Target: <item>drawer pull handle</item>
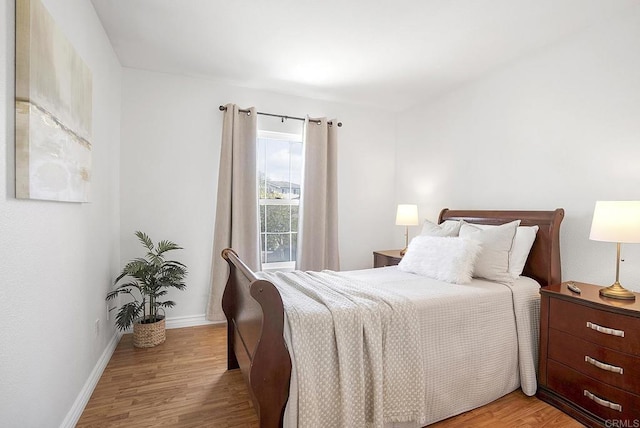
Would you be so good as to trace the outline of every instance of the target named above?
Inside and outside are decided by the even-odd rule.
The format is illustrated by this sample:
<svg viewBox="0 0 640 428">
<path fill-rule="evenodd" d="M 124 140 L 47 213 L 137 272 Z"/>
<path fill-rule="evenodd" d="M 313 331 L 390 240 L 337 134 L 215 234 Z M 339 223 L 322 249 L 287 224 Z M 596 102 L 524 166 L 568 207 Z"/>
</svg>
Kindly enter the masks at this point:
<svg viewBox="0 0 640 428">
<path fill-rule="evenodd" d="M 624 333 L 625 334 L 623 330 L 618 330 L 605 327 L 599 325 L 591 322 L 587 322 L 586 325 L 587 327 L 602 333 L 606 334 L 620 337 L 624 337 Z"/>
<path fill-rule="evenodd" d="M 607 407 L 617 411 L 622 412 L 622 406 L 619 404 L 608 401 L 600 398 L 585 389 L 584 392 L 584 396 L 588 397 L 591 400 L 600 405 L 604 407 Z"/>
<path fill-rule="evenodd" d="M 607 364 L 599 361 L 591 357 L 587 356 L 585 356 L 585 362 L 586 362 L 604 370 L 620 374 L 623 374 L 623 368 Z"/>
</svg>

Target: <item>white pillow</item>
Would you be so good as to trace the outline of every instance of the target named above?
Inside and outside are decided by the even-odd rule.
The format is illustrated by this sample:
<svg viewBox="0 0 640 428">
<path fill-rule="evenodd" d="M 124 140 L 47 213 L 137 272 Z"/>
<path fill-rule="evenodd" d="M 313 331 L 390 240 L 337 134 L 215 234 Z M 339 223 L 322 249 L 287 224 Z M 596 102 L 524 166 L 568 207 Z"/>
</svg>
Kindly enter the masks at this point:
<svg viewBox="0 0 640 428">
<path fill-rule="evenodd" d="M 474 240 L 455 237 L 417 236 L 411 240 L 406 253 L 399 263 L 398 268 L 403 271 L 417 274 L 443 281 L 460 284 L 466 284 L 471 281 L 474 265 L 481 250 L 480 244 Z"/>
<path fill-rule="evenodd" d="M 539 228 L 536 224 L 535 226 L 521 226 L 517 228 L 514 244 L 510 256 L 510 264 L 509 271 L 516 280 L 522 273 L 531 249 L 536 238 Z"/>
<path fill-rule="evenodd" d="M 509 256 L 509 271 L 516 280 L 522 273 L 528 256 L 536 237 L 537 232 L 540 228 L 536 225 L 532 226 L 519 226 L 516 231 L 515 239 Z M 493 225 L 474 224 L 473 226 L 483 229 L 487 229 L 497 227 Z"/>
<path fill-rule="evenodd" d="M 421 235 L 426 236 L 454 237 L 458 236 L 462 221 L 446 221 L 438 225 L 429 221 L 430 220 L 425 220 L 422 228 Z"/>
<path fill-rule="evenodd" d="M 463 223 L 460 232 L 460 237 L 472 239 L 480 242 L 482 250 L 476 262 L 473 276 L 510 284 L 514 279 L 513 275 L 509 272 L 509 256 L 520 220 L 517 220 L 512 222 L 484 230 L 474 225 Z"/>
</svg>

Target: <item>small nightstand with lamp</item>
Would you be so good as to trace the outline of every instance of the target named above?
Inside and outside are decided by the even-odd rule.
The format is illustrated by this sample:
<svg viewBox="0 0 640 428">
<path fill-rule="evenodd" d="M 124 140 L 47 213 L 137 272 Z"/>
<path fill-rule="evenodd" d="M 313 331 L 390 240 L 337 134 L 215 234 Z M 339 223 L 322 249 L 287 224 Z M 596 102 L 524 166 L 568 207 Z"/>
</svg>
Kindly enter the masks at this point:
<svg viewBox="0 0 640 428">
<path fill-rule="evenodd" d="M 397 206 L 396 225 L 405 226 L 405 247 L 401 250 L 379 250 L 373 252 L 374 262 L 374 268 L 377 268 L 389 266 L 395 266 L 399 264 L 407 250 L 408 244 L 408 227 L 418 225 L 419 221 L 417 205 L 401 204 Z"/>
<path fill-rule="evenodd" d="M 405 246 L 403 250 L 401 250 L 400 254 L 402 257 L 406 253 L 408 245 L 408 226 L 415 226 L 419 224 L 418 209 L 417 205 L 405 204 L 399 204 L 397 207 L 396 221 L 396 225 L 401 226 L 405 226 Z"/>
<path fill-rule="evenodd" d="M 634 426 L 640 414 L 640 319 L 640 303 L 635 294 L 621 286 L 619 280 L 621 243 L 640 243 L 640 201 L 596 201 L 590 236 L 591 240 L 617 243 L 616 274 L 614 285 L 607 287 L 572 281 L 549 285 L 540 289 L 540 331 L 537 397 L 557 407 L 589 427 L 613 426 L 615 422 L 622 426 Z"/>
</svg>

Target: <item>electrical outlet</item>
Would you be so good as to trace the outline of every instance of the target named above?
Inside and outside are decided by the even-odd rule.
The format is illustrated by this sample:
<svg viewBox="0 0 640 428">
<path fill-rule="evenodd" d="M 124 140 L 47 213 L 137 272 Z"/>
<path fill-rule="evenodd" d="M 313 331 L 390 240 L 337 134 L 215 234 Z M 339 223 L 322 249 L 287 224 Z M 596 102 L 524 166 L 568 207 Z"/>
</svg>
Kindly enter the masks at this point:
<svg viewBox="0 0 640 428">
<path fill-rule="evenodd" d="M 100 319 L 96 319 L 94 325 L 95 335 L 98 336 L 100 331 Z"/>
</svg>

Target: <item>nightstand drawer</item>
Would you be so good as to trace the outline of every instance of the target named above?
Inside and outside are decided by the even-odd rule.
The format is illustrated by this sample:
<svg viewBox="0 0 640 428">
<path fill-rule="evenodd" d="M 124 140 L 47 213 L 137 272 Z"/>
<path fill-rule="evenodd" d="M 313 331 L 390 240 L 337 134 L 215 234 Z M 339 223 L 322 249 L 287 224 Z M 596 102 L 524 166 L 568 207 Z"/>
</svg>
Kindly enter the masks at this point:
<svg viewBox="0 0 640 428">
<path fill-rule="evenodd" d="M 549 343 L 548 354 L 549 358 L 562 363 L 574 369 L 595 379 L 620 388 L 640 395 L 640 358 L 630 355 L 611 350 L 560 331 L 549 328 Z"/>
<path fill-rule="evenodd" d="M 640 319 L 634 317 L 617 314 L 580 305 L 561 299 L 550 299 L 549 325 L 556 329 L 563 331 L 591 342 L 599 344 L 608 348 L 632 354 L 640 354 Z"/>
<path fill-rule="evenodd" d="M 626 420 L 631 423 L 640 416 L 640 396 L 626 392 L 620 389 L 605 384 L 580 373 L 552 360 L 548 360 L 548 387 L 565 397 L 582 408 L 605 420 Z M 620 406 L 621 410 L 616 410 L 616 406 Z"/>
</svg>

